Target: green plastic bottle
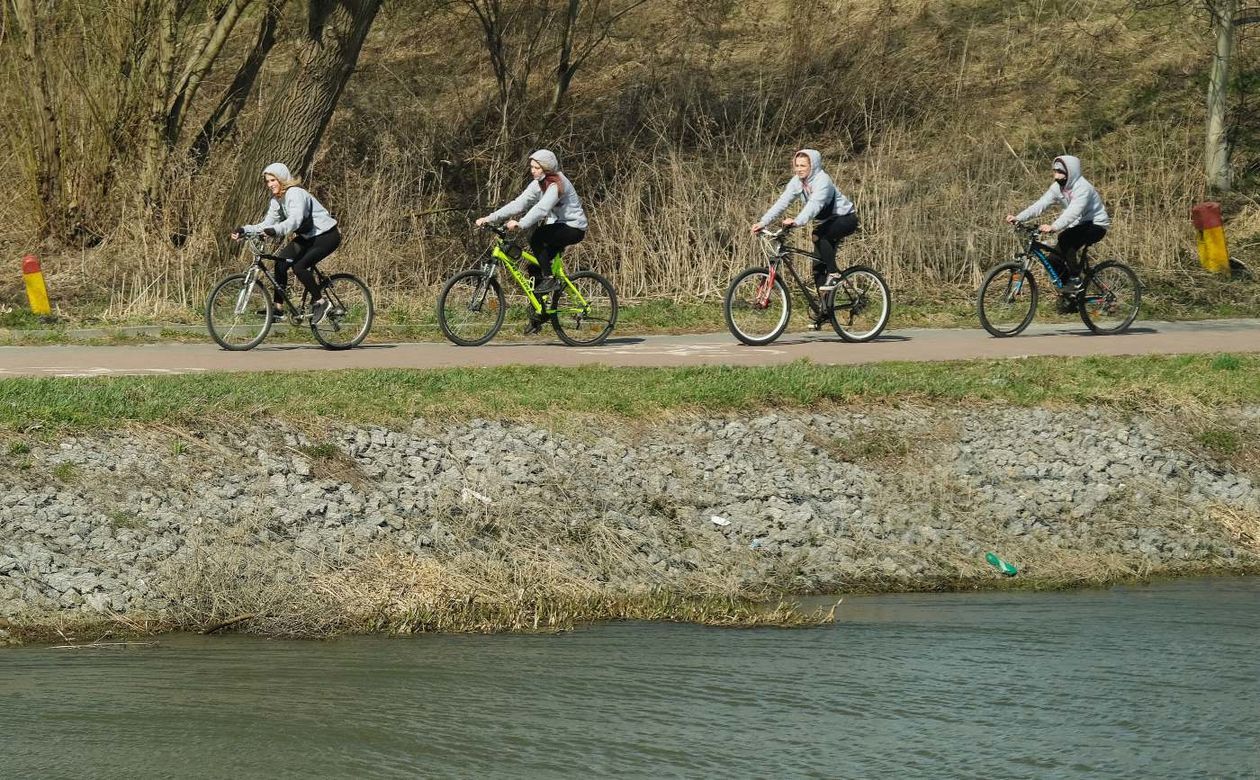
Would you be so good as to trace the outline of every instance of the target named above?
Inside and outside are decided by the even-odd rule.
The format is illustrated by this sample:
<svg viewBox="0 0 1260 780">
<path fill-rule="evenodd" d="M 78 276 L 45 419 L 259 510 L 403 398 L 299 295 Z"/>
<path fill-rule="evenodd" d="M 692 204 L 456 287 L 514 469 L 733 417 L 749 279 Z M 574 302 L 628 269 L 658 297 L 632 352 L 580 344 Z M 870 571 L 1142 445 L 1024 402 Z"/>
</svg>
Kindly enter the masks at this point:
<svg viewBox="0 0 1260 780">
<path fill-rule="evenodd" d="M 1012 564 L 1001 559 L 993 552 L 988 552 L 985 557 L 986 561 L 997 569 L 1002 575 L 1009 577 L 1014 577 L 1017 573 L 1017 568 Z"/>
</svg>

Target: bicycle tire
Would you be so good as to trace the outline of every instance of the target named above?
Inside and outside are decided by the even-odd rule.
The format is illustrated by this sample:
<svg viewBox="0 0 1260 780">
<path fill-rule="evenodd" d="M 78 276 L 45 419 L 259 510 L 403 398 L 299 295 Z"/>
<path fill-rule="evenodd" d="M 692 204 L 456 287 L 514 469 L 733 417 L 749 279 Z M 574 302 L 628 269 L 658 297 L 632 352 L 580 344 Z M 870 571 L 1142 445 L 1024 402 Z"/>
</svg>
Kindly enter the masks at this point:
<svg viewBox="0 0 1260 780">
<path fill-rule="evenodd" d="M 444 336 L 457 346 L 480 346 L 491 340 L 503 324 L 506 305 L 504 293 L 498 281 L 481 270 L 470 269 L 454 275 L 444 285 L 438 297 L 437 312 L 439 326 Z M 452 307 L 448 310 L 448 301 Z"/>
<path fill-rule="evenodd" d="M 231 351 L 244 351 L 254 348 L 267 337 L 273 322 L 272 302 L 265 286 L 256 278 L 247 284 L 248 275 L 243 273 L 230 276 L 222 280 L 214 287 L 207 300 L 205 317 L 207 329 L 213 340 L 224 349 Z"/>
<path fill-rule="evenodd" d="M 312 322 L 310 326 L 315 339 L 327 349 L 336 351 L 350 349 L 360 344 L 366 338 L 374 320 L 374 306 L 370 290 L 366 284 L 352 274 L 340 273 L 329 276 L 322 286 L 321 297 L 329 302 L 329 308 L 322 319 L 317 323 Z"/>
<path fill-rule="evenodd" d="M 761 346 L 771 343 L 781 335 L 786 328 L 791 314 L 791 296 L 781 276 L 776 274 L 770 288 L 766 290 L 765 285 L 770 279 L 769 268 L 764 266 L 745 269 L 731 283 L 724 298 L 723 307 L 724 315 L 728 329 L 742 343 L 752 346 Z"/>
<path fill-rule="evenodd" d="M 891 295 L 887 284 L 879 273 L 867 266 L 851 266 L 843 271 L 836 287 L 828 293 L 827 303 L 830 321 L 834 330 L 844 341 L 852 343 L 864 343 L 877 338 L 888 324 L 891 312 Z M 862 316 L 874 313 L 874 318 Z M 842 325 L 841 319 L 848 319 Z"/>
<path fill-rule="evenodd" d="M 1103 335 L 1120 333 L 1129 327 L 1138 315 L 1141 301 L 1141 284 L 1135 272 L 1128 265 L 1116 260 L 1108 260 L 1092 268 L 1085 276 L 1078 310 L 1084 324 L 1094 333 Z M 1126 290 L 1131 292 L 1132 302 L 1126 306 L 1122 301 Z"/>
<path fill-rule="evenodd" d="M 550 307 L 554 313 L 550 315 L 552 327 L 560 339 L 568 346 L 593 346 L 603 343 L 611 333 L 616 323 L 618 314 L 618 303 L 615 289 L 609 280 L 594 271 L 580 271 L 569 276 L 569 280 L 586 302 L 585 308 L 575 300 L 571 300 L 572 292 L 567 285 L 553 293 Z"/>
<path fill-rule="evenodd" d="M 1036 312 L 1038 296 L 1038 288 L 1036 280 L 1032 273 L 1024 268 L 1022 262 L 1012 261 L 997 265 L 986 274 L 977 296 L 977 311 L 982 327 L 994 337 L 1011 337 L 1019 334 L 1030 324 Z M 1009 322 L 1010 316 L 997 320 L 1003 314 L 1016 317 L 1015 325 L 1004 326 L 997 323 Z M 993 304 L 986 303 L 989 297 L 991 286 L 996 294 Z"/>
</svg>

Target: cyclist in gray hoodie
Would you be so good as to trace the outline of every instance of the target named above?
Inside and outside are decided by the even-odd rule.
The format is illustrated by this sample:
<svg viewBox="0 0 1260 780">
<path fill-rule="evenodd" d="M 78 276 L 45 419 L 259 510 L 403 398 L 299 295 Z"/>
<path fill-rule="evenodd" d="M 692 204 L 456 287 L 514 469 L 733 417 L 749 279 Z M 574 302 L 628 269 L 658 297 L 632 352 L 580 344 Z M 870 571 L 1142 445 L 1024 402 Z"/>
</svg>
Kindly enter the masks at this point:
<svg viewBox="0 0 1260 780">
<path fill-rule="evenodd" d="M 236 227 L 230 236 L 237 240 L 246 235 L 265 235 L 271 237 L 282 237 L 293 233 L 293 239 L 276 254 L 275 272 L 277 289 L 274 311 L 277 318 L 284 316 L 279 291 L 287 290 L 289 266 L 312 297 L 311 324 L 320 323 L 327 309 L 327 302 L 322 299 L 314 274 L 316 264 L 337 249 L 341 242 L 341 234 L 337 222 L 328 211 L 311 193 L 299 186 L 300 182 L 284 163 L 275 162 L 263 169 L 264 180 L 271 197 L 267 211 L 261 223 Z"/>
<path fill-rule="evenodd" d="M 584 238 L 588 223 L 580 200 L 570 180 L 560 171 L 556 154 L 541 148 L 529 156 L 531 182 L 517 198 L 491 214 L 476 220 L 475 224 L 497 223 L 506 218 L 525 213 L 519 221 L 512 219 L 505 224 L 507 230 L 525 229 L 544 221 L 529 238 L 530 249 L 540 264 L 526 269 L 534 278 L 534 293 L 539 294 L 552 292 L 556 286 L 552 273 L 552 261 L 566 247 L 576 244 Z"/>
<path fill-rule="evenodd" d="M 1010 223 L 1021 222 L 1039 215 L 1056 203 L 1065 207 L 1055 222 L 1040 225 L 1039 230 L 1043 233 L 1059 231 L 1058 248 L 1064 262 L 1065 281 L 1080 276 L 1082 270 L 1076 262 L 1076 253 L 1082 248 L 1101 241 L 1110 225 L 1110 220 L 1101 197 L 1093 185 L 1081 175 L 1081 164 L 1079 158 L 1069 155 L 1055 157 L 1052 166 L 1054 181 L 1042 197 L 1017 215 L 1007 215 L 1006 220 Z"/>
<path fill-rule="evenodd" d="M 793 155 L 793 177 L 787 184 L 778 200 L 751 229 L 755 235 L 785 211 L 794 199 L 799 198 L 803 204 L 796 216 L 781 220 L 785 227 L 801 226 L 816 218 L 820 220 L 813 232 L 815 253 L 819 256 L 813 267 L 815 281 L 821 291 L 833 289 L 839 277 L 836 261 L 836 252 L 843 238 L 855 232 L 859 226 L 854 204 L 836 188 L 830 176 L 822 169 L 821 153 L 813 149 L 801 149 Z"/>
</svg>

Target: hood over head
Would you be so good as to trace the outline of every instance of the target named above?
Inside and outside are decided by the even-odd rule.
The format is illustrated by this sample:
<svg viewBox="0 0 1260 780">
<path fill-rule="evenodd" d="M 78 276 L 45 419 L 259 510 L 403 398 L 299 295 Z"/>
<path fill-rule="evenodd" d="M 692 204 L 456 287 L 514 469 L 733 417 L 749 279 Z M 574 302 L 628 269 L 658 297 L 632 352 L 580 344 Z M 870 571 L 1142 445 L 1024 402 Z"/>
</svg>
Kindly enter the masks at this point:
<svg viewBox="0 0 1260 780">
<path fill-rule="evenodd" d="M 1062 155 L 1055 158 L 1054 163 L 1056 166 L 1061 164 L 1067 175 L 1067 179 L 1062 185 L 1064 189 L 1071 189 L 1074 184 L 1081 178 L 1081 164 L 1079 158 L 1069 155 Z"/>
<path fill-rule="evenodd" d="M 539 163 L 546 174 L 559 171 L 558 157 L 551 151 L 546 149 L 540 149 L 530 154 L 529 159 Z"/>
<path fill-rule="evenodd" d="M 821 153 L 815 149 L 803 148 L 794 153 L 793 158 L 803 155 L 809 159 L 811 167 L 808 179 L 812 177 L 822 171 Z"/>
<path fill-rule="evenodd" d="M 271 174 L 283 184 L 287 185 L 292 182 L 294 178 L 288 166 L 283 163 L 275 162 L 266 166 L 263 171 L 264 174 Z"/>
</svg>

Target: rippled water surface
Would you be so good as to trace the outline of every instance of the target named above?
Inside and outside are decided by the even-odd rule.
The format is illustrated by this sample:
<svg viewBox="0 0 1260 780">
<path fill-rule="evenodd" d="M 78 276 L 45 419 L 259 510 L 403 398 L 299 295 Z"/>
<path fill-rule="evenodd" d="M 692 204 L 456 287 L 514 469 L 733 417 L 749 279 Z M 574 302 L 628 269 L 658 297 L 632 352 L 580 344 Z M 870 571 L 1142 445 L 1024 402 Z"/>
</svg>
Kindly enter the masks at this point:
<svg viewBox="0 0 1260 780">
<path fill-rule="evenodd" d="M 34 648 L 0 651 L 0 777 L 1009 777 L 1260 777 L 1260 578 L 1199 580 L 1081 592 L 883 596 L 844 599 L 836 626 L 813 630 L 721 630 L 669 624 L 610 624 L 556 636 L 474 636 L 291 642 L 233 638 L 167 637 L 151 648 L 80 650 Z"/>
</svg>

